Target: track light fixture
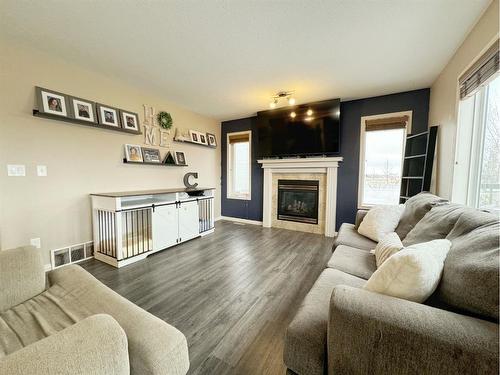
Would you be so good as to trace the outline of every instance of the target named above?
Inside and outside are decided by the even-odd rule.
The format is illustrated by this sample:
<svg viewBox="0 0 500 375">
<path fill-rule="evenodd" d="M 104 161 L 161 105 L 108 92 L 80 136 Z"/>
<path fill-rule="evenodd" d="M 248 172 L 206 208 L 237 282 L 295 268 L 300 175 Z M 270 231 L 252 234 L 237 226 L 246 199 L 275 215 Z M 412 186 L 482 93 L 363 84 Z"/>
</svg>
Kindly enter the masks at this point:
<svg viewBox="0 0 500 375">
<path fill-rule="evenodd" d="M 271 109 L 272 109 L 276 108 L 280 100 L 283 99 L 287 101 L 288 105 L 294 105 L 296 102 L 295 98 L 293 97 L 294 91 L 281 91 L 272 96 L 271 101 L 269 105 Z"/>
</svg>

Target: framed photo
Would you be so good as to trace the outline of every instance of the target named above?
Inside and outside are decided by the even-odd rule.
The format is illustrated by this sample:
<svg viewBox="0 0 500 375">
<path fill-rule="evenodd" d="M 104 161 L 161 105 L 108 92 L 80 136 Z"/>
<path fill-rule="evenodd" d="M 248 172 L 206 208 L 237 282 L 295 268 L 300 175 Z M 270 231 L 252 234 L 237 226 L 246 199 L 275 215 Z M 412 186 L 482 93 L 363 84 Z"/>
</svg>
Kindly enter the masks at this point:
<svg viewBox="0 0 500 375">
<path fill-rule="evenodd" d="M 175 160 L 177 165 L 186 165 L 186 161 L 184 152 L 175 151 Z"/>
<path fill-rule="evenodd" d="M 135 113 L 120 110 L 120 114 L 122 123 L 122 127 L 123 129 L 139 131 L 139 119 L 137 114 Z"/>
<path fill-rule="evenodd" d="M 39 107 L 39 111 L 44 113 L 56 115 L 64 117 L 68 117 L 67 102 L 67 96 L 64 94 L 38 87 L 36 87 L 37 98 Z"/>
<path fill-rule="evenodd" d="M 129 144 L 125 144 L 125 153 L 126 159 L 127 161 L 138 162 L 143 162 L 142 148 L 138 145 Z"/>
<path fill-rule="evenodd" d="M 209 133 L 207 133 L 207 137 L 208 145 L 210 146 L 217 147 L 216 135 Z"/>
<path fill-rule="evenodd" d="M 199 132 L 193 130 L 189 130 L 190 140 L 195 143 L 200 143 L 200 139 L 199 134 L 200 136 Z"/>
<path fill-rule="evenodd" d="M 149 148 L 142 147 L 143 162 L 152 163 L 161 163 L 160 153 L 159 149 Z"/>
<path fill-rule="evenodd" d="M 199 133 L 200 144 L 208 145 L 207 137 L 208 136 L 204 133 L 199 132 L 198 135 Z"/>
<path fill-rule="evenodd" d="M 120 127 L 120 123 L 119 116 L 118 117 L 119 110 L 115 108 L 104 105 L 98 103 L 96 106 L 97 106 L 97 110 L 99 122 L 99 124 L 104 125 L 118 127 Z"/>
<path fill-rule="evenodd" d="M 73 113 L 73 117 L 76 119 L 90 122 L 95 123 L 96 121 L 95 107 L 95 103 L 90 101 L 74 97 L 70 97 L 71 106 Z"/>
</svg>

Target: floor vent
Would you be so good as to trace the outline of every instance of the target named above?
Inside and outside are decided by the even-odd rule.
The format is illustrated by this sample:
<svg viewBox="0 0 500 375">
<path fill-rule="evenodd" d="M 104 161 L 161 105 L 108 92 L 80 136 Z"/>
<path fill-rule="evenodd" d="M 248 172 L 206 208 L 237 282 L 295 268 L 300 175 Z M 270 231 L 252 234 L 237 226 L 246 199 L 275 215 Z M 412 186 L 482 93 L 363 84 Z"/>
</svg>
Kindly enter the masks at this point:
<svg viewBox="0 0 500 375">
<path fill-rule="evenodd" d="M 51 252 L 51 265 L 52 269 L 54 269 L 70 264 L 76 263 L 90 258 L 94 256 L 94 246 L 92 241 L 84 243 L 78 244 L 62 248 L 53 250 Z"/>
</svg>

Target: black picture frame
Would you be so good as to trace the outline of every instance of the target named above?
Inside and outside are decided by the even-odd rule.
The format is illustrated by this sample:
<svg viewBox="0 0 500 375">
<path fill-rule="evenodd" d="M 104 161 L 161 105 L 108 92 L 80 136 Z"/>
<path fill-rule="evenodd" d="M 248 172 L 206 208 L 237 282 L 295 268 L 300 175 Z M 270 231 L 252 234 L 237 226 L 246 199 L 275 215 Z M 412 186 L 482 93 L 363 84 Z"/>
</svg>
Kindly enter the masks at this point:
<svg viewBox="0 0 500 375">
<path fill-rule="evenodd" d="M 142 147 L 142 151 L 143 161 L 145 163 L 158 163 L 158 164 L 162 163 L 162 161 L 159 149 L 153 148 Z"/>
</svg>

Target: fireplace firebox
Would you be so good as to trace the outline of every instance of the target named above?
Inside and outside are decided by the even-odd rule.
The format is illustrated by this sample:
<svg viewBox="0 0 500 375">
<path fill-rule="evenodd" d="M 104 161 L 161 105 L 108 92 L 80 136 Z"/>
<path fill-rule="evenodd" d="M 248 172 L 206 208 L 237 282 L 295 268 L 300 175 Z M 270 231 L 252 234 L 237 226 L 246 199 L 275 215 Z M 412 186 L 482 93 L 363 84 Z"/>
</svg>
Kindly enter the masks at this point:
<svg viewBox="0 0 500 375">
<path fill-rule="evenodd" d="M 318 209 L 319 187 L 319 181 L 315 180 L 278 180 L 278 211 L 277 218 L 281 220 L 298 222 L 310 224 L 318 224 Z"/>
</svg>

